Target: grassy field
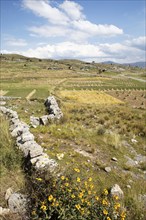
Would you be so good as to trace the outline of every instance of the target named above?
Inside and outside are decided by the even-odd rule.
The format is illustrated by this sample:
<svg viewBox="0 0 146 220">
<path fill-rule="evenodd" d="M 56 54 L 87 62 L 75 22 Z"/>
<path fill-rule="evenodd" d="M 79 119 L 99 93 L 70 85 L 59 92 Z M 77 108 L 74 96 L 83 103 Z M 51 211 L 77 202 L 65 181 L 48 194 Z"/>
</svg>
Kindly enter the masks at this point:
<svg viewBox="0 0 146 220">
<path fill-rule="evenodd" d="M 30 122 L 30 116 L 41 116 L 46 114 L 43 102 L 50 94 L 55 96 L 64 115 L 60 122 L 51 123 L 47 126 L 40 126 L 36 128 L 31 128 L 31 132 L 35 135 L 36 141 L 43 146 L 46 152 L 59 163 L 60 170 L 66 175 L 72 172 L 73 168 L 79 168 L 82 179 L 92 177 L 94 181 L 97 191 L 100 192 L 105 188 L 109 189 L 115 183 L 119 184 L 124 192 L 124 203 L 127 209 L 127 219 L 144 220 L 145 216 L 145 211 L 143 207 L 143 202 L 139 200 L 139 196 L 146 194 L 145 180 L 144 177 L 146 170 L 145 155 L 146 157 L 145 135 L 146 137 L 145 120 L 146 115 L 145 110 L 145 82 L 129 78 L 126 76 L 133 76 L 138 79 L 142 79 L 145 70 L 126 67 L 124 72 L 109 71 L 111 66 L 105 65 L 109 70 L 101 74 L 97 74 L 99 68 L 105 68 L 100 64 L 90 65 L 77 61 L 64 60 L 60 61 L 31 59 L 31 60 L 19 57 L 9 56 L 1 61 L 2 66 L 1 71 L 1 92 L 7 91 L 6 96 L 22 97 L 21 99 L 9 100 L 6 105 L 17 111 L 21 119 L 29 124 Z M 130 165 L 129 160 L 138 161 L 136 165 Z M 35 93 L 28 100 L 26 99 L 34 89 Z M 107 173 L 104 167 L 111 167 L 111 172 Z M 138 156 L 143 158 L 140 163 L 138 160 Z M 117 158 L 117 162 L 112 160 L 113 156 Z M 2 119 L 1 124 L 5 123 Z M 64 156 L 60 159 L 60 155 Z"/>
</svg>

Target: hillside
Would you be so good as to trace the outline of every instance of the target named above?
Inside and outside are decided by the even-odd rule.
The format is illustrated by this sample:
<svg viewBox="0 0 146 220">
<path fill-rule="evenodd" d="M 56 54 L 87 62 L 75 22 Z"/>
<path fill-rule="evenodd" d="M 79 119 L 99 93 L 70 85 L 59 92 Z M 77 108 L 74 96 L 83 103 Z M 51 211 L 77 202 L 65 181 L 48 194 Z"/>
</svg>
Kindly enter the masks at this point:
<svg viewBox="0 0 146 220">
<path fill-rule="evenodd" d="M 17 113 L 21 121 L 30 126 L 29 130 L 37 143 L 50 158 L 57 162 L 58 166 L 56 177 L 60 177 L 59 181 L 50 177 L 50 173 L 36 172 L 34 176 L 28 174 L 23 176 L 16 168 L 18 178 L 14 177 L 15 183 L 15 190 L 21 192 L 28 193 L 32 202 L 29 209 L 30 219 L 45 219 L 47 214 L 52 219 L 59 215 L 63 216 L 62 209 L 71 220 L 73 214 L 75 219 L 96 219 L 97 213 L 93 202 L 97 202 L 101 214 L 100 220 L 109 219 L 116 220 L 112 210 L 118 210 L 118 213 L 126 212 L 126 216 L 125 220 L 145 220 L 145 207 L 146 188 L 144 184 L 146 169 L 145 139 L 146 135 L 145 123 L 144 119 L 146 115 L 145 111 L 146 107 L 145 102 L 146 97 L 145 90 L 145 80 L 144 76 L 145 70 L 140 68 L 115 64 L 89 63 L 76 60 L 58 60 L 30 58 L 16 55 L 7 55 L 3 54 L 1 57 L 1 105 Z M 1 124 L 1 128 L 6 128 L 3 135 L 6 142 L 2 147 L 3 155 L 2 178 L 3 184 L 1 195 L 2 206 L 7 206 L 4 197 L 5 192 L 10 186 L 10 181 L 12 174 L 9 169 L 18 163 L 19 167 L 22 161 L 18 161 L 17 152 L 12 152 L 5 146 L 15 146 L 16 138 L 10 138 L 12 134 L 8 132 L 8 127 L 7 118 L 11 117 L 11 111 L 9 111 L 7 117 L 2 116 Z M 54 96 L 63 114 L 62 119 L 46 120 L 48 113 L 44 105 L 45 100 L 48 96 Z M 114 207 L 105 205 L 111 204 L 110 190 L 117 183 L 123 191 L 124 197 L 120 198 Z M 8 163 L 14 154 L 14 159 L 12 165 Z M 106 196 L 109 203 L 103 202 L 103 196 Z M 22 144 L 21 148 L 27 146 L 27 141 Z M 12 215 L 6 220 L 16 219 Z M 39 122 L 35 125 L 32 120 Z M 122 218 L 120 213 L 118 219 Z M 1 143 L 5 140 L 1 138 Z M 29 188 L 25 188 L 28 183 Z M 26 180 L 27 184 L 21 184 L 25 182 Z M 71 215 L 69 210 L 72 210 Z"/>
</svg>

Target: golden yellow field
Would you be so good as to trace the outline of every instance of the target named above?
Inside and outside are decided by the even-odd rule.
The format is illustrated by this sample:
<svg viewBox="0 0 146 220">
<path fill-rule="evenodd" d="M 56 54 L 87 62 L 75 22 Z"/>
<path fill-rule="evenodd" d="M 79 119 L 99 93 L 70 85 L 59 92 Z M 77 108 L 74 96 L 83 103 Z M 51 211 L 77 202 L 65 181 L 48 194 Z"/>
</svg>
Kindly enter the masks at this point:
<svg viewBox="0 0 146 220">
<path fill-rule="evenodd" d="M 123 102 L 118 99 L 111 96 L 105 93 L 100 91 L 100 92 L 87 90 L 81 91 L 71 91 L 63 90 L 65 91 L 60 91 L 58 95 L 59 95 L 59 97 L 75 103 L 86 104 L 122 104 Z"/>
<path fill-rule="evenodd" d="M 70 78 L 70 81 L 77 82 L 81 82 L 88 81 L 86 82 L 95 81 L 102 81 L 111 80 L 111 78 L 105 77 L 82 77 L 78 78 Z"/>
</svg>

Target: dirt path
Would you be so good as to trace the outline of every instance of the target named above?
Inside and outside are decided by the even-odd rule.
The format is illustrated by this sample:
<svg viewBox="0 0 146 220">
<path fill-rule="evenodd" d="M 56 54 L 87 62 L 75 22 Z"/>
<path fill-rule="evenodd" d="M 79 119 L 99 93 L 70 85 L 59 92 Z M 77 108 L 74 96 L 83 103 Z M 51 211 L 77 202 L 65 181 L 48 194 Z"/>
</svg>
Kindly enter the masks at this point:
<svg viewBox="0 0 146 220">
<path fill-rule="evenodd" d="M 28 100 L 36 93 L 36 89 L 35 89 L 31 92 L 30 92 L 26 98 Z"/>
<path fill-rule="evenodd" d="M 0 96 L 3 96 L 7 94 L 8 92 L 9 91 L 0 90 Z"/>
</svg>

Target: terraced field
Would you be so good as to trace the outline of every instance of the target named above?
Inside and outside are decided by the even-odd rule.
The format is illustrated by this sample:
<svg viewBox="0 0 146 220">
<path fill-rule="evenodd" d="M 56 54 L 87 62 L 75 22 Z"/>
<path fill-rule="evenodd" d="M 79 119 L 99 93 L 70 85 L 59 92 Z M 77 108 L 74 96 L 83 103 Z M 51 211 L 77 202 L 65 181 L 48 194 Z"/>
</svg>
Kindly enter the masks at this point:
<svg viewBox="0 0 146 220">
<path fill-rule="evenodd" d="M 112 96 L 107 94 L 103 92 L 92 91 L 88 90 L 82 91 L 84 90 L 76 91 L 70 91 L 64 90 L 66 91 L 59 91 L 58 96 L 63 99 L 69 101 L 73 103 L 82 104 L 88 104 L 101 105 L 105 104 L 103 105 L 121 104 L 123 103 L 123 102 L 116 98 L 112 97 Z"/>
<path fill-rule="evenodd" d="M 51 121 L 48 125 L 35 128 L 31 127 L 31 131 L 34 135 L 36 140 L 44 149 L 49 156 L 57 161 L 61 172 L 65 175 L 71 174 L 74 168 L 80 169 L 80 179 L 92 178 L 97 191 L 100 192 L 105 188 L 109 189 L 115 183 L 119 184 L 124 192 L 124 198 L 123 203 L 127 210 L 127 220 L 145 220 L 144 201 L 139 199 L 141 195 L 146 195 L 145 179 L 146 167 L 145 159 L 146 153 L 146 147 L 145 110 L 145 82 L 128 78 L 127 74 L 138 78 L 145 71 L 138 69 L 132 70 L 125 68 L 125 73 L 115 72 L 111 71 L 97 75 L 97 70 L 103 64 L 96 64 L 94 68 L 85 71 L 80 69 L 88 65 L 83 62 L 72 61 L 62 61 L 42 60 L 32 59 L 32 61 L 24 60 L 23 62 L 10 59 L 1 61 L 2 66 L 1 71 L 1 95 L 5 96 L 22 97 L 19 99 L 6 101 L 6 106 L 17 111 L 22 121 L 30 125 L 30 116 L 34 116 L 39 117 L 47 114 L 44 105 L 44 101 L 50 94 L 55 96 L 64 115 L 61 121 Z M 104 169 L 107 167 L 111 167 L 109 173 Z M 68 67 L 73 66 L 73 68 Z"/>
</svg>

